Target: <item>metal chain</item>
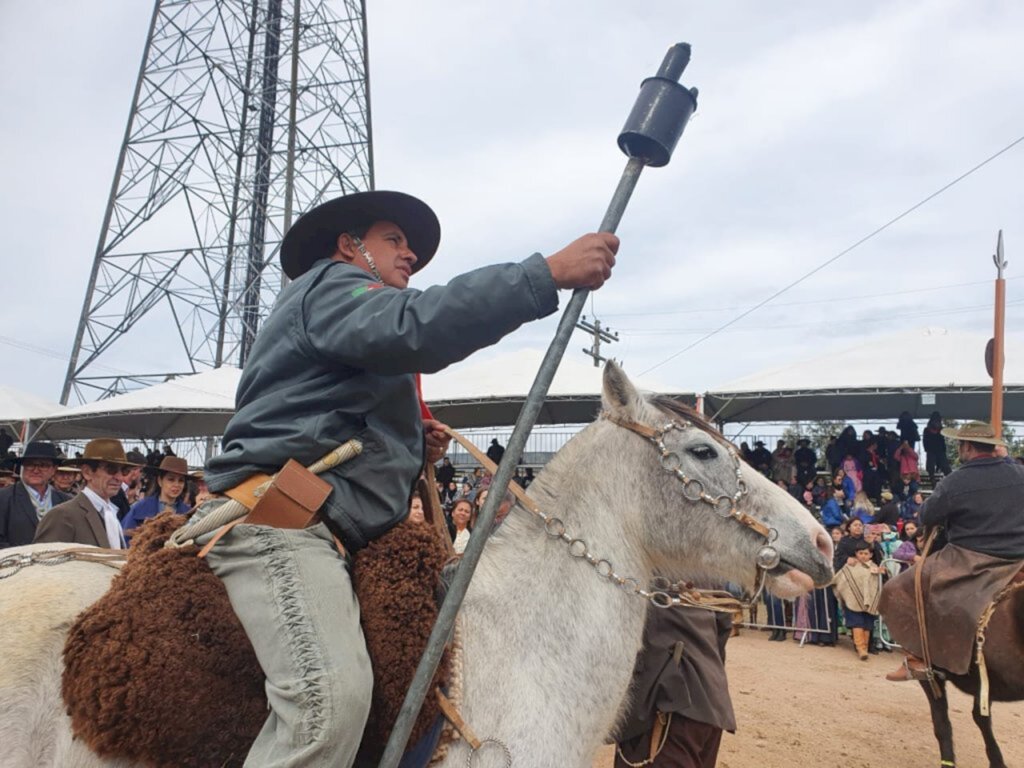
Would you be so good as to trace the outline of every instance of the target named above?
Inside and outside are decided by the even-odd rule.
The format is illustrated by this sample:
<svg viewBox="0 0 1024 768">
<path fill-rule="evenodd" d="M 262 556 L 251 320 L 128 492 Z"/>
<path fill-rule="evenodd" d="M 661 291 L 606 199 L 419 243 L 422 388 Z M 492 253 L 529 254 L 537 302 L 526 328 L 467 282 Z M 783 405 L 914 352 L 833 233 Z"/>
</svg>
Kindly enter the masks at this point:
<svg viewBox="0 0 1024 768">
<path fill-rule="evenodd" d="M 642 598 L 657 608 L 698 607 L 713 611 L 730 612 L 746 607 L 758 599 L 764 588 L 766 571 L 778 564 L 778 553 L 771 545 L 777 536 L 775 529 L 769 529 L 768 543 L 757 555 L 758 576 L 756 591 L 749 602 L 743 602 L 722 591 L 702 590 L 681 583 L 672 585 L 657 579 L 650 589 L 645 589 L 637 579 L 619 575 L 609 560 L 595 556 L 584 539 L 569 534 L 563 520 L 545 512 L 538 507 L 535 512 L 543 521 L 547 537 L 560 540 L 568 546 L 570 556 L 587 562 L 599 577 L 612 583 L 628 593 Z M 730 446 L 729 453 L 734 463 L 737 491 L 731 496 L 723 494 L 712 496 L 699 479 L 689 477 L 683 472 L 681 459 L 678 454 L 668 449 L 664 442 L 665 435 L 672 430 L 685 431 L 688 425 L 671 420 L 647 438 L 660 451 L 662 468 L 683 482 L 683 495 L 688 501 L 708 504 L 716 513 L 725 518 L 739 519 L 742 515 L 737 505 L 748 493 L 748 487 L 742 476 L 742 467 L 738 454 Z M 716 602 L 710 603 L 701 599 L 701 595 L 710 595 Z"/>
<path fill-rule="evenodd" d="M 20 572 L 24 567 L 35 564 L 46 565 L 54 565 L 64 563 L 75 558 L 71 555 L 60 555 L 55 557 L 43 558 L 42 555 L 52 554 L 61 550 L 48 550 L 42 552 L 20 553 L 0 558 L 0 579 L 6 579 Z"/>
<path fill-rule="evenodd" d="M 487 744 L 492 744 L 503 750 L 505 758 L 505 768 L 511 768 L 512 764 L 512 757 L 510 749 L 503 741 L 492 738 L 481 739 L 478 747 L 472 747 L 467 757 L 466 764 L 466 768 L 472 768 L 474 759 L 478 752 Z"/>
</svg>

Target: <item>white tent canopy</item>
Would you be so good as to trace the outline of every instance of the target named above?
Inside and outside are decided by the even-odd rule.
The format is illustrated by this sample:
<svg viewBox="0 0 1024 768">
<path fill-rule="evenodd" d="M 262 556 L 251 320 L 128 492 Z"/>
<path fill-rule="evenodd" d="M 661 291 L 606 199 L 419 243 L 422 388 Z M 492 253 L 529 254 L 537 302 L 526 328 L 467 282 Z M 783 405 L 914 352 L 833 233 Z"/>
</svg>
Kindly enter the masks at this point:
<svg viewBox="0 0 1024 768">
<path fill-rule="evenodd" d="M 454 365 L 435 375 L 423 377 L 423 396 L 436 418 L 458 429 L 514 425 L 545 354 L 541 349 L 520 349 L 472 359 Z M 591 422 L 600 410 L 603 368 L 573 357 L 566 357 L 561 361 L 538 419 L 537 424 L 579 424 Z M 639 388 L 679 397 L 692 404 L 695 398 L 692 393 L 672 393 L 669 388 L 653 378 L 638 378 L 632 381 Z"/>
<path fill-rule="evenodd" d="M 240 376 L 240 369 L 226 366 L 189 376 L 185 376 L 135 391 L 75 407 L 60 410 L 48 417 L 37 433 L 39 439 L 64 440 L 112 437 L 131 439 L 169 439 L 220 435 L 234 411 L 235 394 Z"/>
<path fill-rule="evenodd" d="M 0 386 L 0 429 L 9 431 L 15 439 L 20 438 L 25 422 L 35 421 L 50 415 L 62 408 L 56 403 L 12 387 Z"/>
<path fill-rule="evenodd" d="M 235 395 L 241 373 L 237 368 L 226 366 L 65 410 L 53 404 L 43 411 L 47 416 L 37 434 L 38 439 L 69 440 L 110 436 L 126 439 L 157 440 L 221 435 L 234 410 Z M 458 363 L 434 375 L 423 376 L 424 396 L 436 417 L 457 428 L 508 426 L 514 424 L 545 353 L 541 350 L 516 350 Z M 538 423 L 545 424 L 587 423 L 594 418 L 600 406 L 602 369 L 569 357 L 561 362 Z M 640 379 L 634 383 L 664 392 L 666 388 L 652 380 Z M 680 395 L 692 402 L 693 394 Z"/>
<path fill-rule="evenodd" d="M 947 418 L 988 420 L 990 412 L 991 384 L 983 359 L 988 336 L 935 328 L 924 328 L 871 338 L 851 348 L 765 370 L 708 391 L 704 402 L 707 415 L 724 422 L 819 420 L 857 420 L 894 419 L 904 410 L 916 418 L 924 418 L 937 409 Z M 1004 420 L 1024 421 L 1024 344 L 1019 337 L 1008 336 L 1005 343 L 1004 394 Z"/>
</svg>

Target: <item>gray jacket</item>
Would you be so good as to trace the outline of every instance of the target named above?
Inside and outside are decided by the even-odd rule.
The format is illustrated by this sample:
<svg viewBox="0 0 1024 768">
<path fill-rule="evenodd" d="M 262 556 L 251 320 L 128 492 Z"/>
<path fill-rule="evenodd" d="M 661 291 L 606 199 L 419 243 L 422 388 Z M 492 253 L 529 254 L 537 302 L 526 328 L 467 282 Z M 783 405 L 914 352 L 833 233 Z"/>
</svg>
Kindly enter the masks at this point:
<svg viewBox="0 0 1024 768">
<path fill-rule="evenodd" d="M 967 549 L 998 557 L 1013 559 L 1024 559 L 1024 466 L 998 458 L 982 458 L 967 462 L 941 480 L 921 509 L 919 519 L 924 526 L 941 525 L 945 527 L 949 542 Z"/>
<path fill-rule="evenodd" d="M 222 453 L 206 462 L 206 478 L 212 492 L 227 490 L 256 472 L 274 472 L 291 457 L 306 466 L 354 436 L 363 442 L 363 454 L 323 475 L 334 489 L 324 508 L 328 523 L 351 550 L 358 550 L 402 520 L 408 512 L 408 498 L 424 460 L 423 428 L 414 374 L 436 372 L 497 341 L 526 322 L 554 313 L 558 305 L 557 289 L 545 260 L 538 253 L 521 263 L 489 266 L 458 276 L 444 286 L 402 290 L 382 285 L 360 268 L 324 258 L 284 289 L 255 341 L 236 394 L 236 412 L 225 430 Z"/>
</svg>

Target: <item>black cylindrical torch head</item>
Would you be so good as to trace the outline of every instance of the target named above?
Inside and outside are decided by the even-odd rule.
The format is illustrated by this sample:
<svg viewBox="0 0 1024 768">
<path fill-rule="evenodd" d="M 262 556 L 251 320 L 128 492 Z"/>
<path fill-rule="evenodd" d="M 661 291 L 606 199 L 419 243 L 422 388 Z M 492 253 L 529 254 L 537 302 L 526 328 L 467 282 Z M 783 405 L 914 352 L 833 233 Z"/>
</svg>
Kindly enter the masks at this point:
<svg viewBox="0 0 1024 768">
<path fill-rule="evenodd" d="M 696 109 L 696 89 L 689 90 L 677 82 L 690 59 L 690 45 L 683 43 L 672 46 L 666 54 L 656 75 L 643 81 L 638 98 L 618 138 L 618 145 L 627 156 L 643 159 L 646 165 L 660 167 L 668 163 L 688 120 Z"/>
</svg>

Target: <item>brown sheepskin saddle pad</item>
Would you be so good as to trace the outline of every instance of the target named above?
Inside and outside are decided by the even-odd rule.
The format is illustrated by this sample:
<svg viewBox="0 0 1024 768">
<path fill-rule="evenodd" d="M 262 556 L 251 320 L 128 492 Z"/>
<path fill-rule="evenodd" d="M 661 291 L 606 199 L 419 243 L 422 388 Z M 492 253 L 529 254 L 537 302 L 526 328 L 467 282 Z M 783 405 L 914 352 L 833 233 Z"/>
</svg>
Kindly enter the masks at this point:
<svg viewBox="0 0 1024 768">
<path fill-rule="evenodd" d="M 990 556 L 952 545 L 947 545 L 923 561 L 922 584 L 929 649 L 933 665 L 954 674 L 966 674 L 973 660 L 976 628 L 982 613 L 998 593 L 1018 576 L 1024 566 L 1024 562 Z M 900 646 L 917 656 L 923 656 L 914 587 L 915 565 L 889 581 L 883 587 L 879 608 L 891 636 Z"/>
<path fill-rule="evenodd" d="M 65 645 L 62 691 L 75 735 L 101 756 L 123 758 L 159 767 L 240 766 L 267 716 L 264 677 L 251 646 L 230 605 L 225 589 L 193 546 L 174 550 L 162 546 L 171 533 L 187 520 L 182 515 L 163 513 L 141 527 L 133 538 L 126 562 L 106 594 L 77 617 Z M 435 591 L 448 552 L 428 525 L 405 522 L 371 544 L 356 557 L 354 575 L 364 633 L 376 678 L 372 706 L 360 753 L 362 760 L 375 760 L 381 754 L 438 613 Z M 428 696 L 409 743 L 414 743 L 429 730 L 439 713 L 435 699 Z M 447 678 L 447 654 L 434 683 Z"/>
</svg>

